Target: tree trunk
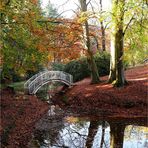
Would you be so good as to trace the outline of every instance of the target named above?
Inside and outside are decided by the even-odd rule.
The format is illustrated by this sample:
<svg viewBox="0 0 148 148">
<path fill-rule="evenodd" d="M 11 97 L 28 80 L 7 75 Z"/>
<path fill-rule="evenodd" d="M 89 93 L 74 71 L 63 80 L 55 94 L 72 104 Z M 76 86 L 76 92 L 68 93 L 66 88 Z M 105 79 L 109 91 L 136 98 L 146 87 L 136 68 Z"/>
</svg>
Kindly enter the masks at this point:
<svg viewBox="0 0 148 148">
<path fill-rule="evenodd" d="M 105 51 L 106 50 L 106 46 L 105 33 L 105 29 L 103 23 L 103 21 L 100 21 L 101 29 L 102 37 L 101 35 L 102 47 L 102 51 Z M 102 0 L 100 0 L 100 7 L 101 13 L 103 11 L 102 6 Z"/>
<path fill-rule="evenodd" d="M 102 51 L 105 51 L 106 49 L 105 35 L 105 31 L 103 23 L 103 21 L 100 22 L 101 26 L 101 30 L 102 36 L 101 35 L 102 45 Z"/>
<path fill-rule="evenodd" d="M 124 136 L 125 125 L 122 125 L 122 123 L 110 123 L 110 148 L 123 148 L 123 144 Z"/>
<path fill-rule="evenodd" d="M 110 69 L 109 82 L 112 83 L 113 83 L 113 85 L 117 87 L 121 87 L 125 85 L 126 83 L 125 77 L 124 77 L 123 60 L 123 50 L 124 38 L 123 27 L 124 9 L 125 0 L 117 1 L 119 0 L 113 0 L 113 5 L 112 12 L 113 10 L 112 23 L 113 21 L 112 27 L 113 25 L 112 29 L 111 46 L 111 54 Z"/>
<path fill-rule="evenodd" d="M 92 54 L 93 53 L 89 53 L 89 56 L 87 57 L 87 61 L 89 65 L 91 73 L 91 84 L 95 84 L 99 82 L 100 80 L 99 81 L 99 76 L 96 64 Z"/>
<path fill-rule="evenodd" d="M 90 40 L 89 36 L 90 36 L 89 32 L 89 28 L 87 20 L 85 20 L 83 29 L 84 33 L 83 32 L 84 36 L 84 40 L 85 48 L 87 49 L 88 55 L 88 63 L 90 67 L 91 75 L 91 83 L 94 84 L 99 82 L 100 81 L 99 79 L 99 75 L 96 64 L 94 59 L 93 54 L 91 49 Z M 86 0 L 80 0 L 80 1 L 82 12 L 86 12 L 87 11 L 87 7 Z"/>
<path fill-rule="evenodd" d="M 94 138 L 96 134 L 98 129 L 99 123 L 98 123 L 95 121 L 91 121 L 90 124 L 89 128 L 88 135 L 86 142 L 86 148 L 91 148 L 93 144 Z"/>
<path fill-rule="evenodd" d="M 103 148 L 104 139 L 105 135 L 105 121 L 103 121 L 102 124 L 102 135 L 101 139 L 100 148 Z"/>
</svg>

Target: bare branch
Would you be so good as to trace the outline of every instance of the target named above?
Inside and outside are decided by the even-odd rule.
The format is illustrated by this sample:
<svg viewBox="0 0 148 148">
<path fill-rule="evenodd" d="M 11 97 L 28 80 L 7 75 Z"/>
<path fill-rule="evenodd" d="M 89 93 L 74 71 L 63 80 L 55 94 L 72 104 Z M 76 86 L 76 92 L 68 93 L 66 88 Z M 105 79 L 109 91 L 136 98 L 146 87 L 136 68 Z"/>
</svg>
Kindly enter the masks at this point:
<svg viewBox="0 0 148 148">
<path fill-rule="evenodd" d="M 63 4 L 59 5 L 60 6 L 56 9 L 60 9 L 59 8 L 64 6 L 64 5 L 68 3 L 69 0 L 66 0 Z"/>
<path fill-rule="evenodd" d="M 93 12 L 94 15 L 95 13 L 95 11 L 93 6 L 91 2 L 90 1 L 90 5 Z"/>
<path fill-rule="evenodd" d="M 92 0 L 89 0 L 87 4 L 86 3 L 87 7 L 91 1 Z"/>
<path fill-rule="evenodd" d="M 134 18 L 135 14 L 131 17 L 131 18 L 129 22 L 127 24 L 123 32 L 123 36 L 124 35 L 129 26 Z"/>
<path fill-rule="evenodd" d="M 107 26 L 112 22 L 110 21 L 107 23 L 106 24 L 104 27 L 104 30 L 106 30 Z"/>
<path fill-rule="evenodd" d="M 76 5 L 80 10 L 81 8 L 78 4 L 74 2 L 75 6 Z"/>
</svg>

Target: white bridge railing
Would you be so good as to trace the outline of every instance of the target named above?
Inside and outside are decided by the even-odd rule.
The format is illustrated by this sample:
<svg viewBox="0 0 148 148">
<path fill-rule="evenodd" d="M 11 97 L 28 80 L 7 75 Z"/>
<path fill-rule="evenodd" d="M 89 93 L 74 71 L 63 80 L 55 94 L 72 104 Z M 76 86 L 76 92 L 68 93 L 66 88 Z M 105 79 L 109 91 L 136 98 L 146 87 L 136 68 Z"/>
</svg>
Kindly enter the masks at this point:
<svg viewBox="0 0 148 148">
<path fill-rule="evenodd" d="M 33 76 L 28 80 L 26 82 L 24 85 L 25 90 L 30 94 L 35 94 L 39 89 L 41 87 L 45 84 L 51 81 L 57 81 L 62 82 L 69 86 L 72 85 L 73 81 L 73 76 L 69 74 L 62 71 L 43 71 L 45 72 L 41 72 Z"/>
</svg>

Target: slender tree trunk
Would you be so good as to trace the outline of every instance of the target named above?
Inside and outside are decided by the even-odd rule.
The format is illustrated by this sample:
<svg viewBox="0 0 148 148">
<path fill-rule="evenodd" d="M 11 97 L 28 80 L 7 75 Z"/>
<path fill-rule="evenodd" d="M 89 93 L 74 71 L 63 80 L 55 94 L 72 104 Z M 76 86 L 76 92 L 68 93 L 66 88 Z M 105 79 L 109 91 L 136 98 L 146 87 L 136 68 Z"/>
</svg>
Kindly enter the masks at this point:
<svg viewBox="0 0 148 148">
<path fill-rule="evenodd" d="M 116 50 L 117 54 L 117 65 L 116 74 L 116 78 L 115 85 L 118 86 L 124 86 L 125 82 L 124 74 L 123 63 L 123 42 L 124 38 L 123 33 L 123 28 L 117 32 L 116 37 L 116 46 L 117 52 Z"/>
<path fill-rule="evenodd" d="M 113 10 L 112 23 L 113 21 L 112 27 L 113 25 L 112 29 L 111 46 L 111 54 L 110 69 L 109 82 L 114 84 L 114 86 L 120 87 L 125 85 L 126 83 L 125 77 L 124 77 L 123 60 L 123 48 L 124 40 L 123 27 L 124 9 L 125 0 L 119 0 L 121 1 L 115 0 L 113 0 L 113 5 L 112 12 Z"/>
<path fill-rule="evenodd" d="M 84 38 L 85 48 L 87 49 L 88 55 L 88 63 L 90 67 L 91 75 L 91 83 L 94 84 L 99 82 L 100 81 L 99 79 L 99 75 L 96 64 L 94 59 L 92 50 L 91 49 L 90 40 L 89 36 L 90 36 L 89 32 L 89 28 L 87 20 L 85 20 L 83 29 L 84 31 Z M 86 0 L 80 0 L 80 1 L 82 12 L 87 12 L 87 7 Z"/>
<path fill-rule="evenodd" d="M 100 22 L 101 26 L 101 30 L 102 34 L 101 38 L 102 42 L 102 51 L 105 51 L 106 50 L 106 46 L 105 35 L 105 31 L 103 23 L 103 21 Z"/>
<path fill-rule="evenodd" d="M 101 35 L 102 47 L 102 51 L 105 51 L 106 50 L 106 46 L 105 33 L 105 29 L 103 23 L 103 21 L 100 21 L 101 29 L 102 37 Z M 103 11 L 102 6 L 102 0 L 100 0 L 100 7 L 101 13 Z"/>
<path fill-rule="evenodd" d="M 122 125 L 122 123 L 110 123 L 110 148 L 123 148 L 123 144 L 124 136 L 125 125 Z"/>
<path fill-rule="evenodd" d="M 90 124 L 89 128 L 88 135 L 86 142 L 86 148 L 91 148 L 93 144 L 94 138 L 96 134 L 98 129 L 99 123 L 98 123 L 95 121 L 91 121 Z"/>
<path fill-rule="evenodd" d="M 116 58 L 117 60 L 115 49 L 115 40 L 114 35 L 111 34 L 111 50 L 110 55 L 111 53 L 110 62 L 110 70 L 109 79 L 109 83 L 112 83 L 115 79 L 116 81 L 116 64 L 117 66 L 116 61 L 117 63 Z"/>
</svg>

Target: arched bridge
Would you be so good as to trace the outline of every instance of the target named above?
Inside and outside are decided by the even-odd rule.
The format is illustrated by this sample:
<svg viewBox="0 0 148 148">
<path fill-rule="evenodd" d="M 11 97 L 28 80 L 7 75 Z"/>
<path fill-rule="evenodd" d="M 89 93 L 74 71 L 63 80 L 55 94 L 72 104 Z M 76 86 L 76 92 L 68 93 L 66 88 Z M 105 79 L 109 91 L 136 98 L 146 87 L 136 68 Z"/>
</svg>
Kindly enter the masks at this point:
<svg viewBox="0 0 148 148">
<path fill-rule="evenodd" d="M 69 86 L 72 85 L 73 81 L 73 76 L 69 74 L 62 71 L 43 71 L 45 72 L 40 72 L 37 74 L 33 76 L 28 80 L 26 82 L 24 85 L 25 90 L 30 94 L 35 94 L 41 87 L 49 82 L 53 81 L 57 81 L 62 82 Z"/>
</svg>

